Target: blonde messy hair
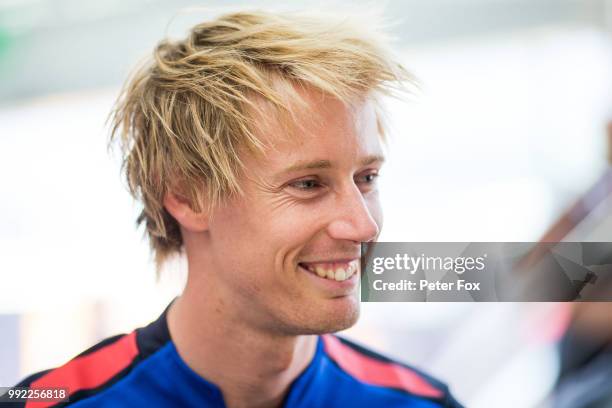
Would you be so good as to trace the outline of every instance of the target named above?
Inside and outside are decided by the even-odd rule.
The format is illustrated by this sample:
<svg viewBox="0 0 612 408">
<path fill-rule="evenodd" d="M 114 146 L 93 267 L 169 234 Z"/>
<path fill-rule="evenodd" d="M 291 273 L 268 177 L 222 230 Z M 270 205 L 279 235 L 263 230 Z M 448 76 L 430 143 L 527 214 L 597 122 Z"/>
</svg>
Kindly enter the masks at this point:
<svg viewBox="0 0 612 408">
<path fill-rule="evenodd" d="M 388 93 L 412 83 L 412 76 L 386 52 L 377 35 L 347 21 L 324 17 L 258 12 L 241 12 L 224 15 L 214 20 L 196 25 L 182 41 L 161 41 L 154 50 L 153 59 L 136 72 L 126 83 L 113 112 L 111 142 L 119 138 L 123 154 L 123 167 L 131 193 L 144 207 L 136 223 L 144 222 L 158 269 L 170 255 L 181 252 L 183 242 L 178 224 L 163 206 L 164 197 L 169 190 L 178 193 L 197 211 L 207 211 L 229 196 L 241 192 L 238 181 L 242 167 L 238 153 L 242 148 L 257 153 L 265 148 L 256 136 L 253 111 L 257 109 L 256 99 L 275 109 L 277 113 L 290 112 L 291 101 L 297 94 L 287 97 L 287 86 L 279 86 L 279 82 L 311 87 L 346 102 L 375 93 Z"/>
</svg>

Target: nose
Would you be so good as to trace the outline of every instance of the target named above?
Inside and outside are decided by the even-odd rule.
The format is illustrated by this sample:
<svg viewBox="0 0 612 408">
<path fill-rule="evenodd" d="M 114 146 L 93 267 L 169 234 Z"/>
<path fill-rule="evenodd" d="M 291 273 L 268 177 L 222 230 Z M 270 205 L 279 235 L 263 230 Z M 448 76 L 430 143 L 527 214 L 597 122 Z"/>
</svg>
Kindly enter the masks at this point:
<svg viewBox="0 0 612 408">
<path fill-rule="evenodd" d="M 364 197 L 358 187 L 353 184 L 351 188 L 347 188 L 346 191 L 338 194 L 335 207 L 334 217 L 328 227 L 328 232 L 331 238 L 339 240 L 348 240 L 358 242 L 367 242 L 372 241 L 378 236 L 380 229 L 369 208 Z M 377 208 L 379 203 L 376 203 Z"/>
</svg>

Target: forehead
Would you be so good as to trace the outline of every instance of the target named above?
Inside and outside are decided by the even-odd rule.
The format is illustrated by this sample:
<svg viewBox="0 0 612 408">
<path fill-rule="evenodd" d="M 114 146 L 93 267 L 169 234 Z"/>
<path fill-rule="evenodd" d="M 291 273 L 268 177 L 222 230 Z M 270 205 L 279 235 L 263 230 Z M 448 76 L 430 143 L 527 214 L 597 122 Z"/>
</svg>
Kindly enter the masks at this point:
<svg viewBox="0 0 612 408">
<path fill-rule="evenodd" d="M 284 166 L 293 161 L 313 159 L 346 162 L 373 155 L 382 156 L 381 137 L 375 105 L 371 98 L 363 98 L 347 104 L 327 94 L 311 89 L 301 89 L 296 91 L 301 99 L 300 103 L 293 103 L 290 114 L 275 115 L 271 112 L 259 115 L 257 135 L 266 146 L 265 157 L 260 157 L 270 168 Z"/>
</svg>

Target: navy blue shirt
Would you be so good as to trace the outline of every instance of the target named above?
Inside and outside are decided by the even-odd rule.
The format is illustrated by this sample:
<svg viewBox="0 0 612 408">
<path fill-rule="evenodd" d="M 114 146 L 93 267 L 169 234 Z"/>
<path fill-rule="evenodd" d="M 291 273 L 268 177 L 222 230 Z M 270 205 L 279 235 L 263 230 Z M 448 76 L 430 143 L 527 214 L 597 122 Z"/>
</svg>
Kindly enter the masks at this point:
<svg viewBox="0 0 612 408">
<path fill-rule="evenodd" d="M 64 387 L 69 388 L 69 405 L 76 407 L 225 407 L 222 392 L 217 386 L 193 371 L 180 357 L 170 337 L 164 312 L 158 320 L 129 334 L 117 336 L 104 340 L 60 367 L 33 375 L 21 382 L 18 386 L 35 388 Z M 318 339 L 315 355 L 309 365 L 292 383 L 282 406 L 289 408 L 324 407 L 408 407 L 419 408 L 462 407 L 452 397 L 445 385 L 413 368 L 390 359 L 335 335 L 321 335 Z M 63 406 L 67 403 L 30 403 L 25 407 Z"/>
</svg>

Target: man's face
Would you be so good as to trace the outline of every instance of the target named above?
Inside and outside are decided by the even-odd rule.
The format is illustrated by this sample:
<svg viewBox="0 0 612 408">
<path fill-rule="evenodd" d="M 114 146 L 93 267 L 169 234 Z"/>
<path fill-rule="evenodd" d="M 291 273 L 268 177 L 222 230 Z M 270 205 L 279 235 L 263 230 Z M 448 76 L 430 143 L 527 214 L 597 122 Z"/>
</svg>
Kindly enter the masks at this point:
<svg viewBox="0 0 612 408">
<path fill-rule="evenodd" d="M 308 90 L 305 95 L 310 107 L 299 109 L 296 114 L 298 125 L 292 138 L 282 135 L 283 129 L 270 118 L 266 118 L 260 137 L 272 146 L 263 158 L 247 154 L 242 155 L 246 170 L 242 181 L 243 195 L 229 200 L 214 211 L 209 227 L 211 257 L 210 268 L 218 293 L 223 294 L 226 304 L 238 311 L 240 318 L 259 327 L 285 334 L 310 334 L 339 331 L 353 325 L 359 316 L 359 272 L 360 242 L 376 240 L 382 221 L 376 178 L 382 164 L 382 151 L 374 108 L 371 102 L 362 102 L 349 107 L 336 100 Z"/>
</svg>

